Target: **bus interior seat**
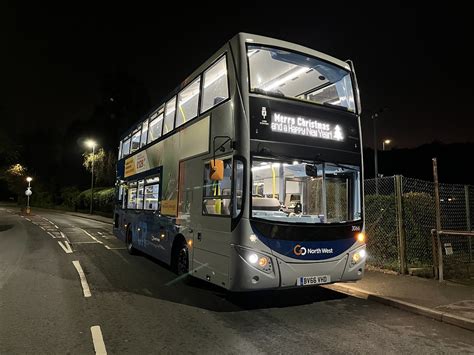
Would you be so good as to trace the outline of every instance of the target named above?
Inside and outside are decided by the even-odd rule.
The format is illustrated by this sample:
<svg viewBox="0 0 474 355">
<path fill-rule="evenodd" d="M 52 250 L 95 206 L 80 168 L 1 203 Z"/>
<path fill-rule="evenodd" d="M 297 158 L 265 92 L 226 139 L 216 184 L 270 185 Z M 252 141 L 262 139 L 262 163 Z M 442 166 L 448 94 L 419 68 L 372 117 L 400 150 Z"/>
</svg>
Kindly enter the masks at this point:
<svg viewBox="0 0 474 355">
<path fill-rule="evenodd" d="M 204 201 L 204 213 L 209 214 L 215 214 L 215 201 L 212 199 L 208 199 Z"/>
<path fill-rule="evenodd" d="M 226 99 L 225 97 L 217 96 L 214 98 L 214 102 L 213 104 L 214 106 L 218 104 Z"/>
</svg>

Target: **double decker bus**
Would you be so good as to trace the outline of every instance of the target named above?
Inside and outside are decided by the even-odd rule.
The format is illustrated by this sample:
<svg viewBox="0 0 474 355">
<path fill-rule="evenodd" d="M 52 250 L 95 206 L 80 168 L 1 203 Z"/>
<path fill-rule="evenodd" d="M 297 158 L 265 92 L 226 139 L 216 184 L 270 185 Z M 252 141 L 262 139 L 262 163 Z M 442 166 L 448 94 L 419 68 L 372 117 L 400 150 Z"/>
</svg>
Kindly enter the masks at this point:
<svg viewBox="0 0 474 355">
<path fill-rule="evenodd" d="M 352 62 L 345 62 L 303 46 L 253 34 L 239 33 L 217 51 L 164 100 L 124 134 L 120 142 L 116 184 L 117 198 L 114 216 L 114 234 L 125 243 L 130 254 L 138 250 L 170 265 L 178 275 L 188 274 L 232 291 L 243 291 L 295 287 L 357 280 L 363 276 L 366 254 L 363 215 L 363 188 L 362 145 L 360 123 L 360 103 L 356 78 Z"/>
</svg>

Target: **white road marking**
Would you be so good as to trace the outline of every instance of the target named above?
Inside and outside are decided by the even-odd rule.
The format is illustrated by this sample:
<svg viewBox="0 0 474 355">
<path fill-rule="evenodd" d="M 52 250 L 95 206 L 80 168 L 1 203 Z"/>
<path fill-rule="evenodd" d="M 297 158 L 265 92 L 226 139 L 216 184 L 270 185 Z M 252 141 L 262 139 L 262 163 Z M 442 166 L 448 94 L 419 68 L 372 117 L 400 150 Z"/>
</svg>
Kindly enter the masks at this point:
<svg viewBox="0 0 474 355">
<path fill-rule="evenodd" d="M 85 230 L 81 228 L 81 230 L 91 238 L 97 242 L 97 243 L 104 244 L 102 243 L 104 242 L 100 241 L 88 232 Z"/>
<path fill-rule="evenodd" d="M 25 219 L 31 222 L 31 219 L 25 217 Z"/>
<path fill-rule="evenodd" d="M 62 237 L 63 238 L 67 239 L 65 234 L 61 231 L 60 232 L 60 233 Z"/>
<path fill-rule="evenodd" d="M 85 242 L 75 242 L 72 244 L 99 244 L 95 241 L 87 241 Z"/>
<path fill-rule="evenodd" d="M 102 236 L 103 235 L 99 230 L 97 233 Z"/>
<path fill-rule="evenodd" d="M 45 220 L 48 222 L 52 225 L 54 225 L 54 222 L 51 221 L 47 219 Z"/>
<path fill-rule="evenodd" d="M 45 228 L 41 226 L 40 227 L 41 229 L 45 231 Z"/>
<path fill-rule="evenodd" d="M 91 329 L 91 331 L 95 353 L 97 355 L 105 355 L 107 354 L 105 344 L 103 340 L 103 338 L 100 326 L 93 326 L 89 329 Z"/>
<path fill-rule="evenodd" d="M 67 254 L 72 253 L 73 253 L 73 252 L 68 242 L 66 241 L 65 240 L 64 244 L 60 241 L 58 241 L 58 243 L 61 247 Z"/>
<path fill-rule="evenodd" d="M 47 232 L 52 238 L 56 238 L 51 232 Z"/>
<path fill-rule="evenodd" d="M 127 248 L 125 247 L 110 247 L 106 245 L 105 244 L 105 248 L 109 250 L 124 250 Z"/>
<path fill-rule="evenodd" d="M 87 282 L 86 277 L 81 266 L 79 261 L 77 260 L 72 261 L 72 262 L 77 271 L 78 272 L 83 290 L 84 297 L 91 297 L 91 294 L 89 286 Z"/>
</svg>

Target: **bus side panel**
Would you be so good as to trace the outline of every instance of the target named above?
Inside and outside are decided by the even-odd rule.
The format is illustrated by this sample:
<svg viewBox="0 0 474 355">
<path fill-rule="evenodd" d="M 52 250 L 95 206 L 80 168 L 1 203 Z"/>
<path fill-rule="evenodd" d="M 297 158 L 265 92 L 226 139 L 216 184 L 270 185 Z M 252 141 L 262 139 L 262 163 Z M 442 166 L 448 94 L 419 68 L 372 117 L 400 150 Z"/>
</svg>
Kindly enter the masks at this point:
<svg viewBox="0 0 474 355">
<path fill-rule="evenodd" d="M 114 217 L 115 223 L 113 229 L 113 234 L 120 240 L 124 242 L 125 242 L 126 232 L 125 211 L 121 210 L 123 209 L 116 208 L 114 213 Z"/>
<path fill-rule="evenodd" d="M 229 275 L 228 271 L 229 265 L 229 257 L 211 252 L 203 249 L 194 248 L 193 263 L 194 269 L 193 276 L 205 280 L 222 287 L 228 288 L 228 283 Z M 220 237 L 224 237 L 222 234 Z"/>
<path fill-rule="evenodd" d="M 160 217 L 155 213 L 150 212 L 142 214 L 139 226 L 145 235 L 143 248 L 145 253 L 150 255 L 168 264 L 170 263 L 170 254 L 172 239 L 175 229 L 170 220 L 170 218 L 162 216 Z"/>
</svg>

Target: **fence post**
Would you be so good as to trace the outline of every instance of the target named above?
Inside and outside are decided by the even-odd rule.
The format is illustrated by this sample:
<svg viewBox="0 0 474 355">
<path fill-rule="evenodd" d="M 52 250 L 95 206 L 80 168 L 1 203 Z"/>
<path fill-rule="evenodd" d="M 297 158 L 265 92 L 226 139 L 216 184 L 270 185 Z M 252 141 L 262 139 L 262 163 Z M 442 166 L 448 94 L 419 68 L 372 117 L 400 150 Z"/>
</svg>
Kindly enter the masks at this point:
<svg viewBox="0 0 474 355">
<path fill-rule="evenodd" d="M 437 158 L 432 158 L 433 166 L 433 171 L 435 195 L 435 202 L 436 224 L 436 238 L 432 237 L 432 241 L 433 261 L 435 273 L 435 278 L 439 279 L 439 265 L 442 261 L 442 253 L 438 254 L 437 244 L 440 242 L 440 238 L 439 233 L 441 230 L 440 204 L 439 189 L 438 177 L 437 164 Z M 438 246 L 441 248 L 441 245 Z"/>
<path fill-rule="evenodd" d="M 402 201 L 403 197 L 402 180 L 402 176 L 398 175 L 395 175 L 395 183 L 396 199 L 397 219 L 398 241 L 399 248 L 400 272 L 402 274 L 407 274 L 406 241 L 404 225 L 403 210 L 403 205 Z"/>
<path fill-rule="evenodd" d="M 465 184 L 465 201 L 466 215 L 466 219 L 467 231 L 471 231 L 470 209 L 469 196 L 469 186 Z M 472 245 L 471 236 L 469 236 L 468 239 L 469 260 L 471 264 L 473 260 L 472 257 Z"/>
</svg>

